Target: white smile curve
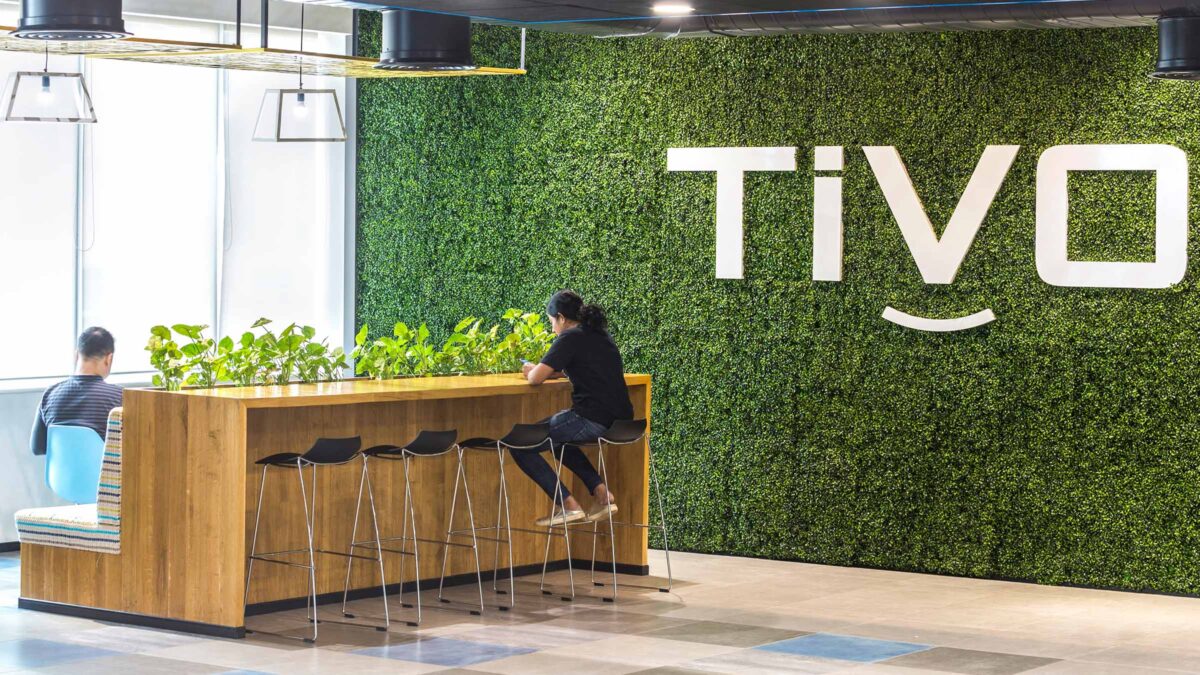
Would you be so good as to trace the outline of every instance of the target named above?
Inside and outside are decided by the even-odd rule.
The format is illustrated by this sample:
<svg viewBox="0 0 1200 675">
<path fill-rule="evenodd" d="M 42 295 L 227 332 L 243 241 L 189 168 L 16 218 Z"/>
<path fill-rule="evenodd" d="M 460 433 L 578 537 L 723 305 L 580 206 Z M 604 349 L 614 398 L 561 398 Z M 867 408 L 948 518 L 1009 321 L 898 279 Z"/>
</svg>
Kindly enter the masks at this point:
<svg viewBox="0 0 1200 675">
<path fill-rule="evenodd" d="M 965 330 L 978 327 L 996 320 L 996 316 L 991 309 L 986 309 L 971 315 L 953 319 L 932 319 L 914 316 L 886 306 L 881 317 L 888 321 L 907 328 L 931 332 L 952 332 Z"/>
</svg>

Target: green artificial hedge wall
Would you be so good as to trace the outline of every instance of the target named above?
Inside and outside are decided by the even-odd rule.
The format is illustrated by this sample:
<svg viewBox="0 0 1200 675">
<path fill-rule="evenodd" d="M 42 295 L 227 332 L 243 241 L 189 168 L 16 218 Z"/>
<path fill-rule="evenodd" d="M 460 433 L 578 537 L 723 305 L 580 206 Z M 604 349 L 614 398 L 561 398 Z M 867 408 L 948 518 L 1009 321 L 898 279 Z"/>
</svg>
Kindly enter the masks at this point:
<svg viewBox="0 0 1200 675">
<path fill-rule="evenodd" d="M 612 39 L 530 32 L 528 77 L 371 81 L 359 85 L 358 318 L 379 330 L 396 321 L 426 321 L 443 336 L 462 315 L 498 316 L 508 306 L 539 308 L 554 290 L 571 286 L 608 309 L 629 370 L 654 376 L 654 460 L 662 472 L 673 546 L 685 550 L 1066 584 L 1200 594 L 1200 313 L 1194 272 L 1168 291 L 1054 288 L 1038 279 L 1034 258 L 1035 167 L 1040 152 L 1053 145 L 1079 143 L 1169 143 L 1200 157 L 1200 85 L 1149 80 L 1157 43 L 1153 28 L 1132 29 L 834 35 L 720 39 Z M 861 151 L 863 145 L 897 145 L 933 221 L 944 227 L 986 144 L 1023 146 L 953 286 L 925 286 Z M 714 174 L 666 172 L 667 149 L 673 146 L 799 146 L 798 172 L 747 174 L 745 280 L 714 278 Z M 1071 253 L 1096 260 L 1147 260 L 1153 257 L 1153 179 L 1145 174 L 1072 173 Z M 813 145 L 845 145 L 845 282 L 811 282 Z M 992 307 L 999 320 L 972 332 L 939 335 L 906 330 L 879 318 L 885 305 L 923 316 L 954 317 Z M 518 35 L 512 28 L 476 27 L 477 61 L 511 67 L 517 59 Z M 378 53 L 378 15 L 362 14 L 361 52 Z"/>
</svg>

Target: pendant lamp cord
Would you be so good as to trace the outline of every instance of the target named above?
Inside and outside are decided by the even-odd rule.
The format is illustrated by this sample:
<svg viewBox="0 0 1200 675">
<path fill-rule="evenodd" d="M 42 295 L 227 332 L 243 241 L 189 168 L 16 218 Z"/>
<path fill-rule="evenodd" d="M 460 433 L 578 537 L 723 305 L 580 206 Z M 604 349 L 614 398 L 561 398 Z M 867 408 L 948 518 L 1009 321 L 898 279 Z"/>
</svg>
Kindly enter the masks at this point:
<svg viewBox="0 0 1200 675">
<path fill-rule="evenodd" d="M 44 72 L 48 73 L 49 49 L 49 43 L 48 40 L 45 44 L 45 55 Z"/>
<path fill-rule="evenodd" d="M 306 3 L 301 3 L 300 32 L 300 50 L 301 54 L 299 58 L 299 87 L 302 91 L 304 84 L 303 79 L 304 77 L 303 62 L 305 28 L 305 11 Z"/>
</svg>

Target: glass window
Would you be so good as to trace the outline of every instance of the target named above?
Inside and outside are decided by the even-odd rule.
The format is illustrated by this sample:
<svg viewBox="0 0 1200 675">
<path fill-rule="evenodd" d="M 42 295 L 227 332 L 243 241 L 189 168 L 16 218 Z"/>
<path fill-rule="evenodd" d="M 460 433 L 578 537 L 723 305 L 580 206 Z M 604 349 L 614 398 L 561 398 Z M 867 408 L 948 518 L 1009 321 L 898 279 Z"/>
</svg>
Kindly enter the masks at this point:
<svg viewBox="0 0 1200 675">
<path fill-rule="evenodd" d="M 113 332 L 118 343 L 114 374 L 145 374 L 151 369 L 143 347 L 153 324 L 206 323 L 226 334 L 239 334 L 260 316 L 314 326 L 336 346 L 344 339 L 344 143 L 258 143 L 251 141 L 264 91 L 297 85 L 297 76 L 51 56 L 51 71 L 84 72 L 99 124 L 0 123 L 0 142 L 9 160 L 0 164 L 0 310 L 18 320 L 0 334 L 0 380 L 63 376 L 71 372 L 74 338 L 81 327 L 100 324 Z M 157 19 L 126 22 L 138 36 L 201 42 L 228 42 L 233 28 L 211 23 Z M 0 52 L 0 82 L 14 71 L 41 71 L 42 55 Z M 345 35 L 308 31 L 306 50 L 345 54 Z M 306 88 L 335 90 L 345 111 L 345 82 L 339 79 L 307 78 Z M 298 49 L 297 31 L 272 31 L 272 46 Z M 0 21 L 15 11 L 0 7 Z"/>
<path fill-rule="evenodd" d="M 4 147 L 5 161 L 0 162 L 0 291 L 0 312 L 5 318 L 6 329 L 0 332 L 0 380 L 63 375 L 71 372 L 74 337 L 76 182 L 77 127 L 71 125 L 32 123 L 0 123 L 0 147 Z M 12 53 L 0 55 L 0 80 L 7 81 L 13 72 L 43 70 L 44 62 L 40 55 Z M 78 70 L 78 57 L 50 57 L 50 70 L 69 72 Z"/>
<path fill-rule="evenodd" d="M 103 325 L 115 335 L 119 346 L 114 362 L 114 373 L 150 370 L 149 359 L 143 348 L 153 324 L 214 323 L 215 297 L 218 71 L 203 68 L 89 59 L 87 76 L 100 122 L 85 129 L 82 325 Z M 128 22 L 133 33 L 191 41 L 216 42 L 218 28 L 212 25 L 155 23 L 152 27 Z"/>
<path fill-rule="evenodd" d="M 329 336 L 331 345 L 343 345 L 343 288 L 345 144 L 339 143 L 288 143 L 256 142 L 252 140 L 263 96 L 268 89 L 296 88 L 297 76 L 289 75 L 228 71 L 228 172 L 230 205 L 223 264 L 223 290 L 221 300 L 221 327 L 225 333 L 238 334 L 259 317 L 272 318 L 280 328 L 291 322 L 315 326 L 319 337 Z M 345 37 L 340 35 L 307 32 L 305 50 L 339 54 L 345 53 Z M 306 89 L 334 89 L 345 113 L 345 81 L 333 78 L 305 78 Z M 280 31 L 271 33 L 271 46 L 287 49 L 299 48 L 298 32 Z"/>
</svg>

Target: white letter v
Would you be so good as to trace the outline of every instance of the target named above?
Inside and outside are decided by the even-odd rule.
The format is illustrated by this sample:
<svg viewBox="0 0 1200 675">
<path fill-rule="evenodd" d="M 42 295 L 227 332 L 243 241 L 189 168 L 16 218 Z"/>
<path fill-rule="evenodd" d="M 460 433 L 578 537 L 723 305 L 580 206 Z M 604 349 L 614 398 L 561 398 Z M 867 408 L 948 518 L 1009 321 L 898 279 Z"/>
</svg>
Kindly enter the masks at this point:
<svg viewBox="0 0 1200 675">
<path fill-rule="evenodd" d="M 1020 146 L 988 146 L 985 150 L 940 240 L 936 234 L 899 154 L 894 146 L 878 146 L 862 147 L 925 283 L 936 284 L 951 284 L 1016 156 Z"/>
</svg>

